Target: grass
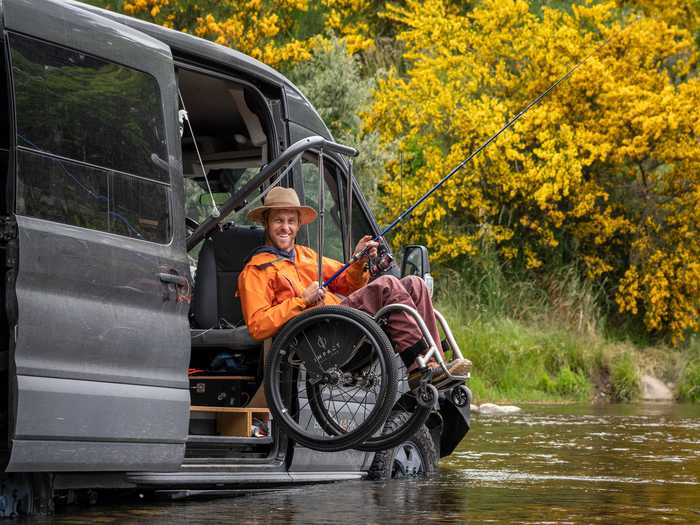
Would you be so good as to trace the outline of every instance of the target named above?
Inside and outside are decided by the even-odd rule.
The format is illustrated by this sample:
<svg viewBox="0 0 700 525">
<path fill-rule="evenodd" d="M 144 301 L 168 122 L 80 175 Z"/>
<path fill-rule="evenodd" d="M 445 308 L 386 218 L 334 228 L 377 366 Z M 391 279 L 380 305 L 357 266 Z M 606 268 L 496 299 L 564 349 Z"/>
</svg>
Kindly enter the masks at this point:
<svg viewBox="0 0 700 525">
<path fill-rule="evenodd" d="M 587 378 L 591 360 L 576 340 L 564 331 L 527 326 L 520 322 L 504 318 L 460 324 L 455 323 L 453 312 L 447 311 L 451 326 L 463 352 L 473 361 L 474 369 L 471 386 L 476 399 L 484 401 L 554 401 L 563 399 L 582 400 L 589 397 L 591 388 Z"/>
<path fill-rule="evenodd" d="M 683 401 L 700 402 L 700 341 L 696 336 L 689 345 L 688 356 L 684 363 L 680 373 L 678 389 L 679 399 Z"/>
<path fill-rule="evenodd" d="M 446 284 L 437 292 L 436 304 L 448 320 L 464 354 L 473 361 L 474 366 L 470 383 L 476 402 L 495 401 L 529 402 L 582 401 L 595 398 L 623 402 L 635 401 L 640 393 L 641 372 L 651 372 L 667 381 L 675 380 L 684 369 L 686 398 L 700 397 L 700 350 L 696 364 L 683 366 L 670 349 L 641 348 L 617 334 L 615 338 L 606 338 L 595 291 L 583 281 L 574 267 L 563 267 L 553 275 L 543 279 L 508 275 L 487 255 L 458 270 L 443 270 L 437 282 Z"/>
</svg>

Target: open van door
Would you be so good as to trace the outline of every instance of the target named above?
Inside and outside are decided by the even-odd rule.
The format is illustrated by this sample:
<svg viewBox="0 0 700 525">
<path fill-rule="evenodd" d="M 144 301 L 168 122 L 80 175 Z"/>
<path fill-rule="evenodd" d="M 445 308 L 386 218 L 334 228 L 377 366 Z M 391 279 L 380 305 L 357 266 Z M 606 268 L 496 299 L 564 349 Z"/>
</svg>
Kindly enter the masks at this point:
<svg viewBox="0 0 700 525">
<path fill-rule="evenodd" d="M 187 319 L 190 279 L 184 240 L 183 196 L 174 69 L 169 47 L 135 30 L 80 8 L 80 4 L 53 0 L 2 0 L 3 37 L 8 53 L 13 101 L 16 220 L 15 259 L 14 308 L 10 308 L 11 337 L 10 372 L 10 456 L 6 471 L 153 471 L 179 468 L 183 460 L 189 415 L 189 388 L 186 371 L 189 360 L 189 330 Z"/>
</svg>

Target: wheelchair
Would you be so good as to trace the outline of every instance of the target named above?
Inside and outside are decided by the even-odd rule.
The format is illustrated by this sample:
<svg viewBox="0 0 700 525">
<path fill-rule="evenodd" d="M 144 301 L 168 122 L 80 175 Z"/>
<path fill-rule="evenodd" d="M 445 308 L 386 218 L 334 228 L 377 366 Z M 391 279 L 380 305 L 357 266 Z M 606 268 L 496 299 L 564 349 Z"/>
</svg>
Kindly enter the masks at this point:
<svg viewBox="0 0 700 525">
<path fill-rule="evenodd" d="M 291 438 L 305 447 L 320 451 L 336 451 L 350 449 L 377 451 L 394 447 L 411 437 L 437 408 L 439 391 L 446 391 L 463 405 L 471 400 L 471 393 L 464 384 L 468 377 L 452 375 L 425 324 L 416 310 L 406 305 L 392 304 L 384 307 L 373 316 L 347 306 L 321 306 L 306 311 L 289 321 L 274 339 L 265 364 L 265 393 L 273 418 Z M 383 328 L 388 314 L 398 310 L 404 311 L 415 319 L 428 346 L 428 351 L 417 358 L 420 378 L 416 385 L 409 386 L 404 367 Z M 397 406 L 411 414 L 402 425 L 385 434 L 380 432 L 390 414 Z M 449 347 L 455 357 L 461 358 L 462 354 L 443 316 L 436 310 L 436 318 L 444 333 Z M 433 381 L 434 369 L 427 365 L 434 358 L 442 372 L 438 381 Z"/>
</svg>

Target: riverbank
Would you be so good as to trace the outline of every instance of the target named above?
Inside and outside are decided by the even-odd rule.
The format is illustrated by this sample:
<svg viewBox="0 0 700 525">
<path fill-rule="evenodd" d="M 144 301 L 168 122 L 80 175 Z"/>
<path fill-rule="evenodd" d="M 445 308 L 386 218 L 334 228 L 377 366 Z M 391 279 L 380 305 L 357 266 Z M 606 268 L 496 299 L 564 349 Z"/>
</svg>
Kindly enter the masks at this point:
<svg viewBox="0 0 700 525">
<path fill-rule="evenodd" d="M 470 383 L 476 402 L 526 402 L 597 401 L 627 402 L 639 399 L 642 393 L 642 376 L 648 375 L 658 378 L 671 389 L 675 397 L 684 400 L 697 400 L 700 395 L 700 368 L 695 360 L 700 354 L 699 348 L 691 348 L 683 351 L 660 346 L 640 348 L 628 342 L 610 341 L 600 336 L 582 335 L 562 327 L 532 326 L 519 321 L 505 318 L 465 321 L 453 312 L 446 312 L 462 352 L 472 360 L 474 366 Z"/>
<path fill-rule="evenodd" d="M 447 318 L 463 353 L 474 363 L 470 384 L 476 403 L 495 402 L 572 402 L 576 401 L 629 402 L 640 399 L 643 391 L 643 377 L 652 376 L 670 388 L 673 398 L 683 401 L 700 401 L 700 342 L 696 336 L 683 348 L 673 348 L 664 344 L 637 344 L 617 334 L 615 338 L 605 335 L 591 292 L 574 279 L 560 279 L 561 285 L 556 297 L 537 295 L 534 284 L 505 282 L 500 278 L 489 283 L 480 280 L 477 287 L 463 274 L 458 277 L 452 276 L 450 289 L 437 294 L 437 306 Z"/>
</svg>

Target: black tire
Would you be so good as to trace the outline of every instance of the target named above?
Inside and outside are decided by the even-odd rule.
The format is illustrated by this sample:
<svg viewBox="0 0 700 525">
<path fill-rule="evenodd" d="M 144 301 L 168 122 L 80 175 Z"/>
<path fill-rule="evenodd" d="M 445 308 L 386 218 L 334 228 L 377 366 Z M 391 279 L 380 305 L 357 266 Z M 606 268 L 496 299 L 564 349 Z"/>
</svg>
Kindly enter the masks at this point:
<svg viewBox="0 0 700 525">
<path fill-rule="evenodd" d="M 407 415 L 400 423 L 394 424 L 390 430 L 386 428 L 380 436 L 371 437 L 354 448 L 361 451 L 378 452 L 388 450 L 393 448 L 408 440 L 424 426 L 429 417 L 432 410 L 424 407 L 417 407 L 414 412 L 409 414 L 402 412 Z"/>
<path fill-rule="evenodd" d="M 368 480 L 380 480 L 399 479 L 413 477 L 426 477 L 435 473 L 439 459 L 439 454 L 436 446 L 427 427 L 423 424 L 415 434 L 396 447 L 381 451 L 376 453 L 372 464 L 368 472 Z M 402 410 L 391 414 L 384 426 L 384 431 L 391 434 L 397 428 L 405 426 L 410 415 Z"/>
<path fill-rule="evenodd" d="M 358 450 L 376 452 L 393 448 L 404 442 L 416 433 L 426 422 L 437 405 L 439 394 L 436 388 L 430 384 L 420 386 L 412 392 L 404 396 L 396 405 L 396 411 L 410 414 L 403 421 L 392 426 L 391 430 L 384 428 L 381 434 L 370 438 L 356 447 Z"/>
<path fill-rule="evenodd" d="M 266 363 L 265 374 L 265 390 L 269 406 L 276 423 L 280 425 L 293 440 L 306 447 L 321 451 L 337 451 L 353 448 L 373 434 L 384 424 L 393 406 L 398 385 L 392 347 L 386 335 L 371 317 L 361 311 L 341 306 L 325 306 L 311 309 L 290 320 L 276 337 Z M 357 408 L 348 422 L 347 415 L 352 410 L 347 406 L 351 401 Z M 310 409 L 308 417 L 304 410 L 308 405 Z M 361 352 L 365 352 L 371 357 L 365 358 Z M 319 428 L 311 424 L 313 419 Z"/>
</svg>

